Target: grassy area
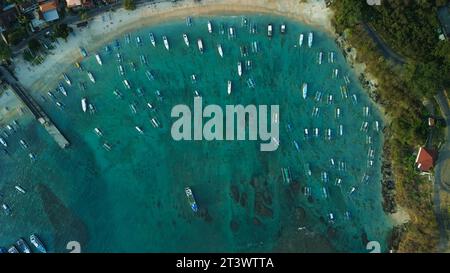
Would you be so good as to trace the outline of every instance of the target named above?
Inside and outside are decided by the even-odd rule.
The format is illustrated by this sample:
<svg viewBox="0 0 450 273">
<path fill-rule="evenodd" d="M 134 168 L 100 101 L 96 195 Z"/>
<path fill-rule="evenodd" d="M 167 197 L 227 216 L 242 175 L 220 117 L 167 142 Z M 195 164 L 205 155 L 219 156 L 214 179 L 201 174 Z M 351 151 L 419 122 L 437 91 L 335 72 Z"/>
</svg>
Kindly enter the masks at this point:
<svg viewBox="0 0 450 273">
<path fill-rule="evenodd" d="M 430 115 L 422 104 L 424 98 L 433 99 L 435 92 L 450 84 L 450 42 L 438 40 L 437 4 L 433 1 L 385 1 L 379 6 L 367 6 L 364 1 L 354 0 L 340 0 L 333 3 L 332 8 L 336 14 L 334 22 L 337 32 L 345 35 L 346 39 L 358 52 L 358 61 L 366 63 L 368 71 L 380 81 L 377 91 L 378 102 L 382 105 L 390 121 L 389 127 L 390 137 L 385 141 L 390 150 L 390 157 L 396 181 L 396 201 L 408 210 L 412 220 L 404 227 L 397 249 L 404 252 L 430 252 L 436 250 L 438 239 L 438 229 L 432 205 L 432 184 L 417 172 L 414 165 L 414 153 L 419 145 L 423 145 L 428 135 L 427 118 Z M 403 66 L 399 66 L 384 58 L 382 54 L 362 26 L 363 22 L 372 25 L 391 48 L 406 57 L 407 63 Z"/>
</svg>

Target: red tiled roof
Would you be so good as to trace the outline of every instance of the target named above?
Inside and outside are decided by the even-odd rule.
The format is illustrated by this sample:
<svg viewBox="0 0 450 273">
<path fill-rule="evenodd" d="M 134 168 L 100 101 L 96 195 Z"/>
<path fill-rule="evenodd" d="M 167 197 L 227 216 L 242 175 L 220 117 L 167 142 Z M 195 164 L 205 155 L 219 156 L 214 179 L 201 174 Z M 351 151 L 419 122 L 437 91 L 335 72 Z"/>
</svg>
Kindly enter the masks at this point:
<svg viewBox="0 0 450 273">
<path fill-rule="evenodd" d="M 44 13 L 48 11 L 53 10 L 57 8 L 57 5 L 55 1 L 50 1 L 52 2 L 48 2 L 40 4 L 40 10 L 43 14 Z"/>
<path fill-rule="evenodd" d="M 422 146 L 419 150 L 417 157 L 415 162 L 419 170 L 426 172 L 428 171 L 434 166 L 435 154 L 434 152 L 427 149 L 423 147 Z"/>
</svg>

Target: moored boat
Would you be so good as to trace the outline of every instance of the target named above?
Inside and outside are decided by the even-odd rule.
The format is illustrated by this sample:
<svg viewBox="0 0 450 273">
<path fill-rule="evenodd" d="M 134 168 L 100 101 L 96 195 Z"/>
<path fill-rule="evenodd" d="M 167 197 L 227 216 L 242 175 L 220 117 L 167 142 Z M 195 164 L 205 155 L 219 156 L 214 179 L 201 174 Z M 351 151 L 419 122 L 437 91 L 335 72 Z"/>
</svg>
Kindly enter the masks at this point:
<svg viewBox="0 0 450 273">
<path fill-rule="evenodd" d="M 221 44 L 218 44 L 217 46 L 218 52 L 221 58 L 222 57 L 223 59 L 223 50 Z"/>
<path fill-rule="evenodd" d="M 16 244 L 18 248 L 18 250 L 22 253 L 31 253 L 31 249 L 30 248 L 26 242 L 23 238 L 19 238 L 16 242 Z"/>
<path fill-rule="evenodd" d="M 127 82 L 129 81 L 125 79 L 124 81 L 123 79 L 123 82 L 126 88 L 131 89 L 131 86 L 129 82 Z"/>
<path fill-rule="evenodd" d="M 87 111 L 87 100 L 84 96 L 81 101 L 82 111 L 85 112 Z"/>
<path fill-rule="evenodd" d="M 237 65 L 238 70 L 238 74 L 240 78 L 242 75 L 242 62 L 239 61 Z"/>
<path fill-rule="evenodd" d="M 203 43 L 201 39 L 198 39 L 198 48 L 201 54 L 202 52 L 202 55 L 204 51 L 203 44 Z"/>
<path fill-rule="evenodd" d="M 213 32 L 212 24 L 211 21 L 208 21 L 207 25 L 208 29 L 208 32 L 211 33 Z"/>
<path fill-rule="evenodd" d="M 59 83 L 58 88 L 61 93 L 65 96 L 67 96 L 67 92 L 63 84 L 61 83 Z"/>
<path fill-rule="evenodd" d="M 149 33 L 149 36 L 151 44 L 155 47 L 156 47 L 156 41 L 153 33 Z"/>
<path fill-rule="evenodd" d="M 191 208 L 194 212 L 198 212 L 198 206 L 196 202 L 195 198 L 192 191 L 190 187 L 186 187 L 185 189 L 185 193 L 189 204 Z"/>
<path fill-rule="evenodd" d="M 21 186 L 17 185 L 16 184 L 15 188 L 17 191 L 23 194 L 27 193 L 26 192 Z"/>
<path fill-rule="evenodd" d="M 190 45 L 190 43 L 188 37 L 186 33 L 183 33 L 183 38 L 185 44 L 187 44 L 185 45 L 189 47 Z"/>
<path fill-rule="evenodd" d="M 0 137 L 0 145 L 1 143 L 4 147 L 8 147 L 8 145 L 6 141 L 5 142 L 4 138 Z"/>
<path fill-rule="evenodd" d="M 307 83 L 303 83 L 302 88 L 302 96 L 305 100 L 307 97 L 308 87 Z"/>
<path fill-rule="evenodd" d="M 88 54 L 87 53 L 86 49 L 85 49 L 82 47 L 78 48 L 80 49 L 80 52 L 83 57 L 87 57 Z"/>
<path fill-rule="evenodd" d="M 267 28 L 267 34 L 269 38 L 273 36 L 273 28 L 272 24 L 269 24 Z"/>
<path fill-rule="evenodd" d="M 93 75 L 89 70 L 87 73 L 89 78 L 91 81 L 91 82 L 95 83 L 95 79 Z"/>
<path fill-rule="evenodd" d="M 102 60 L 99 54 L 97 54 L 99 53 L 95 54 L 95 57 L 99 65 L 103 65 Z"/>
<path fill-rule="evenodd" d="M 304 34 L 302 32 L 299 36 L 299 46 L 302 47 L 304 38 Z"/>
<path fill-rule="evenodd" d="M 30 237 L 30 241 L 32 244 L 39 252 L 43 253 L 47 253 L 47 251 L 44 245 L 36 234 L 31 234 Z"/>
<path fill-rule="evenodd" d="M 71 86 L 72 83 L 67 74 L 64 73 L 62 74 L 64 79 L 69 86 Z"/>
<path fill-rule="evenodd" d="M 232 91 L 232 84 L 231 80 L 229 80 L 227 86 L 227 91 L 228 95 L 230 95 Z"/>
<path fill-rule="evenodd" d="M 163 36 L 163 40 L 165 48 L 168 50 L 170 49 L 169 44 L 168 38 L 165 36 Z"/>
<path fill-rule="evenodd" d="M 309 32 L 308 37 L 308 47 L 311 48 L 313 43 L 313 32 Z"/>
</svg>

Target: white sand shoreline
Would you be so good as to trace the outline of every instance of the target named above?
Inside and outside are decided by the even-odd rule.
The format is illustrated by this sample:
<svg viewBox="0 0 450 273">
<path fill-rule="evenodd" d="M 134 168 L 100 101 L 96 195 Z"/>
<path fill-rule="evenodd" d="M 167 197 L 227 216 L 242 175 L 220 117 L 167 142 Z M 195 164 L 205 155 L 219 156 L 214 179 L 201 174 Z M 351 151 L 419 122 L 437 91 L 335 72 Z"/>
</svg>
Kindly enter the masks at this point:
<svg viewBox="0 0 450 273">
<path fill-rule="evenodd" d="M 334 30 L 331 24 L 332 13 L 325 5 L 324 0 L 311 0 L 305 4 L 297 0 L 204 0 L 199 3 L 186 0 L 177 3 L 167 2 L 148 4 L 139 7 L 133 11 L 127 11 L 122 8 L 111 13 L 112 19 L 111 21 L 107 13 L 101 14 L 91 19 L 88 26 L 82 29 L 74 28 L 74 35 L 70 35 L 67 41 L 59 40 L 59 44 L 52 50 L 52 54 L 47 56 L 42 64 L 34 66 L 23 60 L 22 56 L 18 56 L 14 61 L 15 65 L 15 73 L 21 83 L 27 88 L 33 91 L 47 91 L 59 81 L 62 73 L 70 68 L 74 62 L 81 59 L 81 55 L 79 51 L 80 46 L 84 47 L 90 52 L 97 50 L 102 45 L 112 41 L 116 37 L 140 28 L 179 18 L 190 16 L 197 16 L 259 13 L 281 15 L 317 27 L 334 36 Z"/>
</svg>

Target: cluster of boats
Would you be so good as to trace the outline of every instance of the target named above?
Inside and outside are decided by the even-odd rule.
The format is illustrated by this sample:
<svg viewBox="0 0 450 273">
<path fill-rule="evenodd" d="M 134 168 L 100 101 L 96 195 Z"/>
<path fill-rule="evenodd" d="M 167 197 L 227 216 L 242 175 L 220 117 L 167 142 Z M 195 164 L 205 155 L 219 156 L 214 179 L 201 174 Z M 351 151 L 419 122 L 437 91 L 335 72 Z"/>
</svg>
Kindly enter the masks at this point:
<svg viewBox="0 0 450 273">
<path fill-rule="evenodd" d="M 32 249 L 27 242 L 23 238 L 19 238 L 16 242 L 15 245 L 12 245 L 7 249 L 3 247 L 0 247 L 0 253 L 32 253 Z M 42 253 L 47 253 L 47 251 L 44 245 L 40 239 L 37 234 L 32 234 L 29 236 L 29 240 L 32 246 L 35 248 L 37 252 Z"/>
</svg>

